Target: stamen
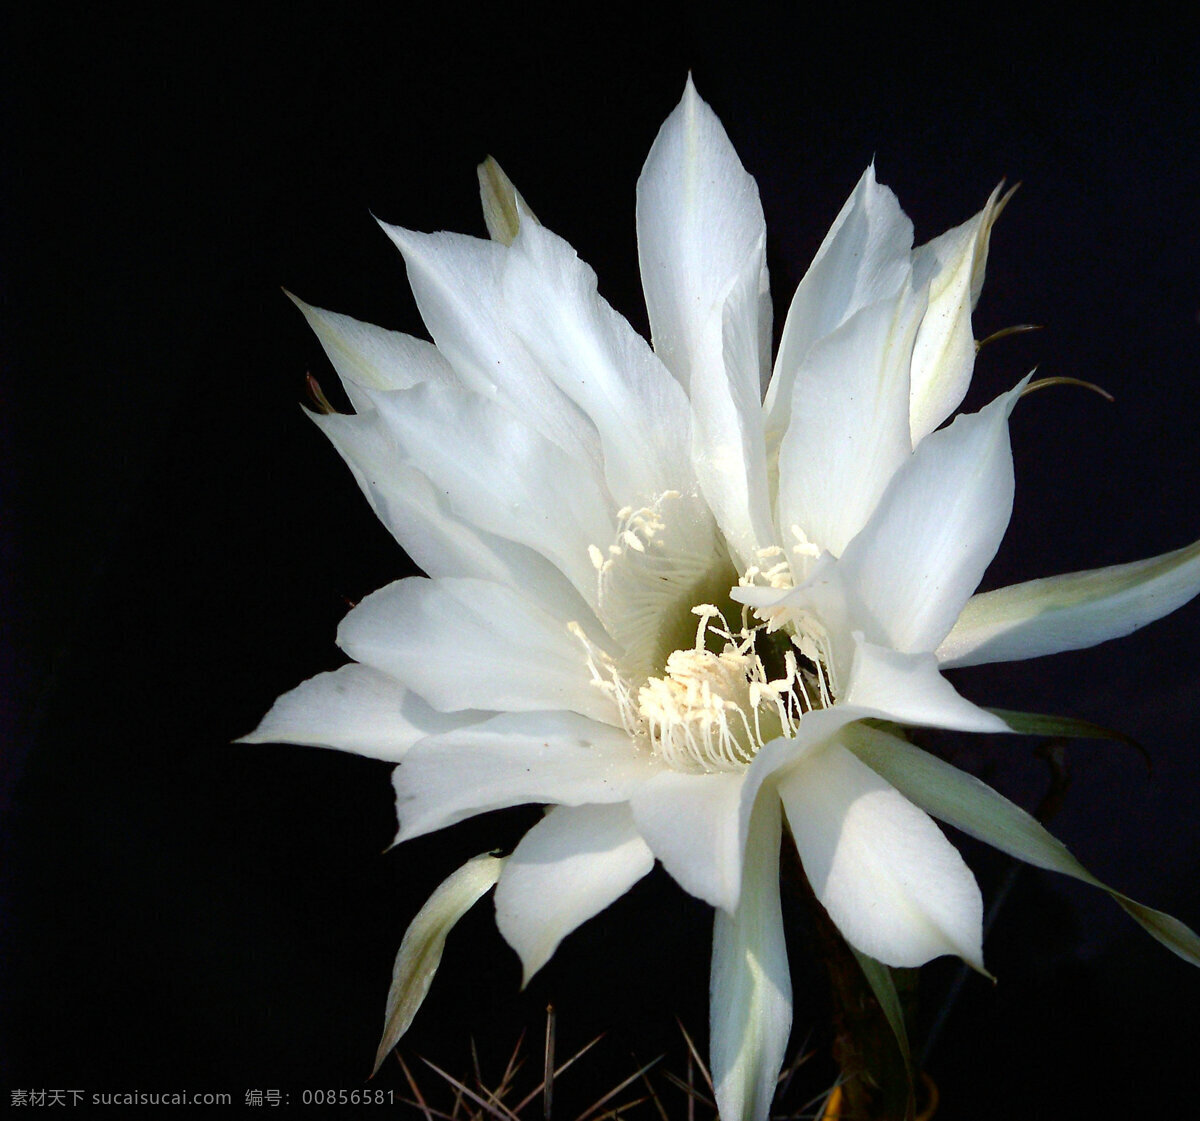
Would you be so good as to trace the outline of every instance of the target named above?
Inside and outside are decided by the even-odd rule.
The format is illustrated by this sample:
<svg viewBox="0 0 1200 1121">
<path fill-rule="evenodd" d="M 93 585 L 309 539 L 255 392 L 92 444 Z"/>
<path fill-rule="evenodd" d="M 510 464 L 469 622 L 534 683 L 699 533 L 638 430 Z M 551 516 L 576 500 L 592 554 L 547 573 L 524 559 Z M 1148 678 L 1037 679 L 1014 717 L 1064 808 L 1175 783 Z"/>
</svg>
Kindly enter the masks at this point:
<svg viewBox="0 0 1200 1121">
<path fill-rule="evenodd" d="M 613 700 L 625 731 L 673 768 L 692 774 L 745 769 L 766 741 L 795 735 L 804 714 L 833 703 L 830 674 L 825 663 L 829 642 L 823 631 L 794 636 L 783 654 L 783 676 L 771 680 L 755 645 L 757 636 L 768 632 L 767 623 L 744 625 L 735 632 L 714 604 L 698 604 L 690 612 L 699 618 L 693 648 L 671 652 L 662 676 L 650 676 L 636 690 L 611 656 L 592 643 L 576 623 L 570 625 L 571 633 L 584 644 L 593 685 Z M 708 647 L 715 642 L 722 646 L 718 653 Z"/>
</svg>

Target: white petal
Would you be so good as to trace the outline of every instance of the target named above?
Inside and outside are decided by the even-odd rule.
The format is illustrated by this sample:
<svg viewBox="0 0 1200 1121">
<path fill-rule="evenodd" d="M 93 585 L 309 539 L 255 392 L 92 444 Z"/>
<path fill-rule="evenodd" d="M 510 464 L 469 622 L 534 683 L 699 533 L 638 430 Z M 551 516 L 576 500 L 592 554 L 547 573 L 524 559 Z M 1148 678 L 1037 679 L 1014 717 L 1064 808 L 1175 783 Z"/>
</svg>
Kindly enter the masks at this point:
<svg viewBox="0 0 1200 1121">
<path fill-rule="evenodd" d="M 507 249 L 503 244 L 451 233 L 422 234 L 383 224 L 383 229 L 403 253 L 410 283 L 424 321 L 439 350 L 466 385 L 481 396 L 493 398 L 564 451 L 590 464 L 598 474 L 601 462 L 599 443 L 594 429 L 580 411 L 546 378 L 507 326 L 500 288 L 500 272 Z"/>
<path fill-rule="evenodd" d="M 627 804 L 560 806 L 553 809 L 527 833 L 510 856 L 495 895 L 497 925 L 501 933 L 522 959 L 524 986 L 553 955 L 563 938 L 610 905 L 653 868 L 654 857 L 636 831 Z"/>
<path fill-rule="evenodd" d="M 878 301 L 860 310 L 810 349 L 795 377 L 790 423 L 781 441 L 779 459 L 779 524 L 786 543 L 793 525 L 800 528 L 810 542 L 838 557 L 867 521 L 892 477 L 911 454 L 909 427 L 909 368 L 914 338 L 924 310 L 924 294 L 916 294 L 906 283 L 896 297 Z"/>
<path fill-rule="evenodd" d="M 1008 417 L 1025 382 L 977 413 L 960 416 L 948 427 L 926 437 L 892 481 L 867 525 L 845 550 L 838 567 L 849 594 L 859 605 L 853 613 L 869 641 L 907 652 L 932 652 L 948 633 L 997 550 L 1011 515 L 1014 484 L 1012 458 L 1008 435 Z"/>
<path fill-rule="evenodd" d="M 1137 562 L 1031 581 L 974 596 L 967 603 L 956 624 L 937 650 L 938 660 L 949 667 L 1031 658 L 1067 650 L 1084 648 L 1125 635 L 1176 610 L 1200 592 L 1200 541 L 1184 548 Z"/>
<path fill-rule="evenodd" d="M 982 900 L 975 880 L 958 853 L 926 815 L 837 742 L 812 753 L 780 778 L 780 792 L 801 860 L 813 890 L 843 935 L 854 947 L 886 965 L 915 967 L 942 954 L 955 954 L 982 970 Z"/>
<path fill-rule="evenodd" d="M 408 1028 L 424 1000 L 440 963 L 447 935 L 457 922 L 497 880 L 504 865 L 504 859 L 485 854 L 473 858 L 440 884 L 415 917 L 406 931 L 394 964 L 392 980 L 388 995 L 384 1029 L 372 1073 L 377 1073 L 384 1060 Z"/>
<path fill-rule="evenodd" d="M 309 414 L 346 462 L 375 513 L 420 569 L 432 577 L 459 576 L 490 580 L 516 589 L 537 587 L 541 604 L 564 619 L 592 617 L 592 609 L 559 569 L 538 551 L 474 526 L 450 509 L 445 491 L 439 490 L 422 471 L 408 463 L 394 436 L 368 397 L 363 398 L 367 411 L 354 416 Z"/>
<path fill-rule="evenodd" d="M 631 792 L 630 801 L 637 829 L 669 874 L 688 892 L 716 907 L 732 910 L 736 905 L 741 883 L 741 867 L 745 835 L 742 817 L 743 774 L 737 773 L 687 774 L 663 769 Z"/>
<path fill-rule="evenodd" d="M 1184 924 L 1170 916 L 1136 902 L 1104 885 L 1087 871 L 1058 840 L 1046 831 L 1033 817 L 982 782 L 904 740 L 860 724 L 849 730 L 846 743 L 862 761 L 928 812 L 972 836 L 1034 866 L 1062 873 L 1103 889 L 1151 935 L 1189 963 L 1200 966 L 1200 937 Z"/>
<path fill-rule="evenodd" d="M 800 366 L 812 346 L 860 309 L 885 298 L 894 297 L 909 276 L 913 229 L 891 190 L 878 184 L 873 165 L 868 167 L 830 229 L 795 294 L 788 313 L 765 402 L 769 444 L 777 446 L 790 421 L 794 385 Z"/>
<path fill-rule="evenodd" d="M 448 714 L 433 709 L 390 677 L 368 666 L 350 664 L 331 672 L 319 674 L 279 698 L 255 730 L 237 742 L 250 743 L 289 743 L 328 747 L 388 761 L 399 761 L 417 739 L 482 720 L 486 714 L 469 710 Z"/>
<path fill-rule="evenodd" d="M 742 166 L 716 115 L 697 93 L 689 76 L 681 102 L 666 120 L 655 139 L 637 185 L 637 229 L 640 266 L 655 352 L 686 389 L 702 360 L 695 351 L 714 316 L 719 324 L 724 302 L 752 255 L 759 251 L 765 236 L 765 225 L 756 184 Z"/>
<path fill-rule="evenodd" d="M 486 811 L 530 803 L 573 805 L 623 802 L 660 770 L 659 765 L 636 749 L 626 732 L 570 713 L 507 714 L 443 735 L 427 737 L 414 745 L 393 775 L 400 825 L 396 843 L 428 833 Z"/>
<path fill-rule="evenodd" d="M 911 418 L 913 446 L 942 423 L 962 401 L 969 385 L 975 361 L 975 345 L 971 324 L 971 313 L 979 299 L 988 252 L 991 230 L 1004 205 L 998 185 L 982 211 L 972 219 L 914 251 L 913 257 L 914 270 L 920 279 L 929 273 L 931 280 L 929 307 L 917 338 L 913 356 Z"/>
<path fill-rule="evenodd" d="M 791 985 L 784 938 L 779 892 L 780 817 L 778 796 L 772 788 L 763 791 L 753 813 L 747 842 L 744 881 L 737 908 L 732 915 L 718 909 L 715 918 L 711 976 L 710 1055 L 716 1098 L 721 1117 L 736 1121 L 766 1121 L 787 1046 L 792 1016 Z"/>
<path fill-rule="evenodd" d="M 358 390 L 365 388 L 383 391 L 409 388 L 424 381 L 453 382 L 456 378 L 452 368 L 431 343 L 360 321 L 347 316 L 311 306 L 290 293 L 286 293 L 303 313 L 342 382 L 356 410 L 361 411 L 370 404 Z"/>
<path fill-rule="evenodd" d="M 347 615 L 338 629 L 338 643 L 350 657 L 390 674 L 440 711 L 452 712 L 472 708 L 501 711 L 570 710 L 613 723 L 620 722 L 614 703 L 592 685 L 584 645 L 569 633 L 565 622 L 548 615 L 541 606 L 510 588 L 480 580 L 452 578 L 432 580 L 417 577 L 399 580 L 367 596 Z"/>
<path fill-rule="evenodd" d="M 505 258 L 502 283 L 510 326 L 554 384 L 583 410 L 599 432 L 608 487 L 619 506 L 642 506 L 667 490 L 687 491 L 694 481 L 688 453 L 690 438 L 689 408 L 686 394 L 640 336 L 598 295 L 595 274 L 566 242 L 538 225 L 526 223 Z"/>
<path fill-rule="evenodd" d="M 919 725 L 977 732 L 1007 732 L 1012 730 L 1002 719 L 964 699 L 941 674 L 935 656 L 929 653 L 907 654 L 871 644 L 858 638 L 849 685 L 842 699 L 844 703 L 875 710 L 888 719 L 905 725 Z"/>
<path fill-rule="evenodd" d="M 450 386 L 423 385 L 408 391 L 371 396 L 379 414 L 403 452 L 446 495 L 453 511 L 476 527 L 531 547 L 552 561 L 590 602 L 595 597 L 596 575 L 588 554 L 589 546 L 605 547 L 611 540 L 615 528 L 611 499 L 587 469 L 520 419 L 475 394 Z"/>
<path fill-rule="evenodd" d="M 637 828 L 668 872 L 686 891 L 727 912 L 735 910 L 741 889 L 743 862 L 751 816 L 760 789 L 777 773 L 817 747 L 853 720 L 880 715 L 872 711 L 841 704 L 804 716 L 795 737 L 774 739 L 762 747 L 744 773 L 686 774 L 665 769 L 632 792 L 630 802 Z"/>
<path fill-rule="evenodd" d="M 689 77 L 682 101 L 663 125 L 651 149 L 638 184 L 637 219 L 640 267 L 656 353 L 687 390 L 693 407 L 694 462 L 706 496 L 732 547 L 746 559 L 770 540 L 765 457 L 761 433 L 761 394 L 770 341 L 770 302 L 765 260 L 765 227 L 756 184 L 744 170 L 717 117 L 699 97 Z"/>
</svg>

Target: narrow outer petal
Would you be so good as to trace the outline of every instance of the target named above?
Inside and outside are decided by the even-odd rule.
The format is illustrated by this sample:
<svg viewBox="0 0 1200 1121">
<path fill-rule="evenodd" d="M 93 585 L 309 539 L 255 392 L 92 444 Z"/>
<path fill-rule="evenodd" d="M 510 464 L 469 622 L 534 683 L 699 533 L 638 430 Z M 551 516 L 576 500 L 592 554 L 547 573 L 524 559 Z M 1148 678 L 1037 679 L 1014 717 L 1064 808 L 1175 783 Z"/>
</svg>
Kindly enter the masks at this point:
<svg viewBox="0 0 1200 1121">
<path fill-rule="evenodd" d="M 492 240 L 507 246 L 512 244 L 518 233 L 522 219 L 536 223 L 536 217 L 510 179 L 493 157 L 488 156 L 477 168 L 482 208 L 487 229 Z"/>
<path fill-rule="evenodd" d="M 920 278 L 930 272 L 931 285 L 929 307 L 918 336 L 913 356 L 911 415 L 912 442 L 914 447 L 948 417 L 961 402 L 969 385 L 975 361 L 975 343 L 971 326 L 971 314 L 980 296 L 992 227 L 1007 200 L 1000 197 L 1001 185 L 994 190 L 983 210 L 971 220 L 951 230 L 916 250 L 913 255 L 914 270 Z"/>
<path fill-rule="evenodd" d="M 715 916 L 711 978 L 710 1057 L 715 1093 L 720 1116 L 728 1121 L 766 1121 L 786 1051 L 792 1017 L 791 986 L 782 921 L 779 891 L 780 811 L 777 793 L 769 786 L 761 790 L 752 815 L 747 842 L 744 882 L 737 908 L 731 915 L 719 909 Z"/>
<path fill-rule="evenodd" d="M 627 804 L 557 806 L 526 834 L 509 858 L 495 894 L 497 926 L 522 960 L 524 986 L 551 957 L 563 939 L 580 925 L 606 908 L 652 869 L 655 857 L 637 833 Z"/>
<path fill-rule="evenodd" d="M 816 895 L 852 946 L 886 965 L 912 968 L 942 954 L 955 954 L 982 970 L 982 901 L 976 882 L 961 857 L 930 818 L 837 742 L 811 753 L 779 779 L 780 794 L 805 872 Z"/>
<path fill-rule="evenodd" d="M 361 388 L 385 391 L 409 388 L 424 381 L 453 382 L 456 377 L 451 366 L 431 343 L 360 321 L 347 316 L 311 306 L 290 293 L 286 293 L 301 311 L 317 337 L 357 411 L 371 407 Z"/>
<path fill-rule="evenodd" d="M 387 675 L 365 665 L 352 664 L 318 675 L 280 697 L 255 730 L 238 741 L 245 743 L 287 743 L 329 747 L 387 761 L 399 761 L 418 739 L 480 721 L 488 714 L 470 710 L 448 714 L 435 710 Z"/>
<path fill-rule="evenodd" d="M 964 666 L 1031 658 L 1090 646 L 1125 635 L 1176 610 L 1200 593 L 1200 541 L 1184 548 L 1133 563 L 1040 579 L 973 596 L 936 654 L 944 666 Z"/>
<path fill-rule="evenodd" d="M 504 865 L 504 859 L 485 854 L 468 861 L 440 885 L 414 918 L 404 936 L 394 964 L 392 980 L 388 995 L 384 1029 L 372 1073 L 372 1077 L 411 1024 L 428 991 L 440 963 L 447 934 L 459 920 L 497 880 Z"/>
</svg>

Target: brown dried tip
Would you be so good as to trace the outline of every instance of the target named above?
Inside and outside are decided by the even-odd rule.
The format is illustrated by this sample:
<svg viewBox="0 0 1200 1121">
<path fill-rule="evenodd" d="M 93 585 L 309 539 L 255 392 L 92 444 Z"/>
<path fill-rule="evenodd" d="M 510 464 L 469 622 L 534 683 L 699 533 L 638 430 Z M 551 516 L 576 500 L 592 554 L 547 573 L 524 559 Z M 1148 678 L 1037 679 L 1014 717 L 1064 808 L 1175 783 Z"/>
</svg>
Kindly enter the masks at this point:
<svg viewBox="0 0 1200 1121">
<path fill-rule="evenodd" d="M 309 372 L 306 376 L 306 388 L 310 403 L 315 410 L 324 415 L 334 414 L 336 411 L 324 394 L 317 379 Z"/>
<path fill-rule="evenodd" d="M 1065 376 L 1055 376 L 1032 381 L 1022 390 L 1021 397 L 1043 388 L 1060 385 L 1071 385 L 1087 389 L 1096 393 L 1111 403 L 1115 398 L 1100 386 L 1082 379 Z"/>
<path fill-rule="evenodd" d="M 977 354 L 984 347 L 1003 338 L 1018 334 L 1041 329 L 1041 325 L 1027 324 L 1020 324 L 1007 327 L 999 330 L 981 340 L 977 340 L 975 344 Z"/>
</svg>

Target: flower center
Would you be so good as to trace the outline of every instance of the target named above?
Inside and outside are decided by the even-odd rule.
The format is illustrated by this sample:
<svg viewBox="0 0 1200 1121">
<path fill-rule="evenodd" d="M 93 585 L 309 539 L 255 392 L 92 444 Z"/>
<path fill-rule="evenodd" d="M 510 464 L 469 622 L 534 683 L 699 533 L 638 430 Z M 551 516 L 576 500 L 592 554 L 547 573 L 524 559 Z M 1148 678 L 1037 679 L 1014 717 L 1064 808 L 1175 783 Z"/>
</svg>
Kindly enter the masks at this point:
<svg viewBox="0 0 1200 1121">
<path fill-rule="evenodd" d="M 792 587 L 793 560 L 778 546 L 763 549 L 752 566 L 739 576 L 709 509 L 697 494 L 664 493 L 644 508 L 619 511 L 614 542 L 603 551 L 594 545 L 590 551 L 597 572 L 599 619 L 620 650 L 610 653 L 593 643 L 576 623 L 569 628 L 585 648 L 593 685 L 611 699 L 629 736 L 675 770 L 694 774 L 745 769 L 766 741 L 794 736 L 804 713 L 831 705 L 836 692 L 828 636 L 817 618 L 792 612 L 759 615 L 731 600 L 734 586 Z"/>
<path fill-rule="evenodd" d="M 827 668 L 827 639 L 814 631 L 796 635 L 773 629 L 770 623 L 751 623 L 749 610 L 744 608 L 740 627 L 733 631 L 720 610 L 709 603 L 692 607 L 691 614 L 699 617 L 693 646 L 671 651 L 661 675 L 650 676 L 637 685 L 614 660 L 589 641 L 575 624 L 571 631 L 586 645 L 593 684 L 614 701 L 625 730 L 673 769 L 688 773 L 743 770 L 766 742 L 781 736 L 794 736 L 804 713 L 833 704 L 830 672 Z"/>
<path fill-rule="evenodd" d="M 652 677 L 637 691 L 638 716 L 652 750 L 677 770 L 730 770 L 745 767 L 765 741 L 781 735 L 793 735 L 802 713 L 811 709 L 793 650 L 783 651 L 784 674 L 773 681 L 756 647 L 756 628 L 732 633 L 716 606 L 702 604 L 691 609 L 700 619 L 693 648 L 676 650 L 668 656 L 664 677 Z"/>
</svg>

